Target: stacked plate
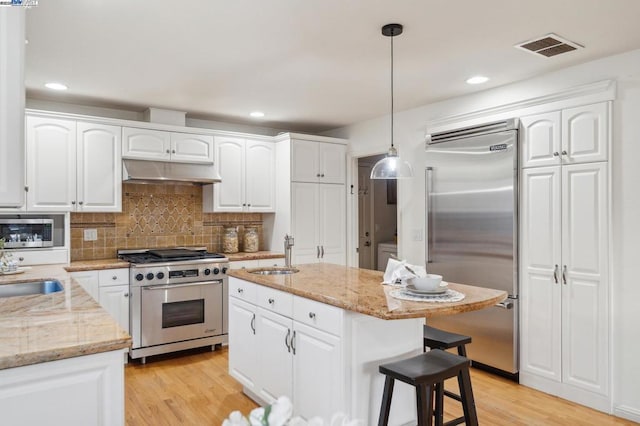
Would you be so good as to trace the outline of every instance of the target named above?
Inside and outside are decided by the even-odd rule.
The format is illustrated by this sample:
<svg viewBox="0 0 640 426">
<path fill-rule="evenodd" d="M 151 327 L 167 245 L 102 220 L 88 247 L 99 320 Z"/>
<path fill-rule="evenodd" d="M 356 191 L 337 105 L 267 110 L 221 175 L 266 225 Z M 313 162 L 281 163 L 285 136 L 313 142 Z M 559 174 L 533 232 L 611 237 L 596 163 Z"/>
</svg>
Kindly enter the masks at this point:
<svg viewBox="0 0 640 426">
<path fill-rule="evenodd" d="M 413 285 L 407 284 L 405 288 L 406 293 L 413 295 L 425 297 L 426 296 L 437 296 L 442 295 L 446 293 L 448 288 L 448 283 L 443 281 L 438 288 L 428 290 L 418 289 Z"/>
</svg>

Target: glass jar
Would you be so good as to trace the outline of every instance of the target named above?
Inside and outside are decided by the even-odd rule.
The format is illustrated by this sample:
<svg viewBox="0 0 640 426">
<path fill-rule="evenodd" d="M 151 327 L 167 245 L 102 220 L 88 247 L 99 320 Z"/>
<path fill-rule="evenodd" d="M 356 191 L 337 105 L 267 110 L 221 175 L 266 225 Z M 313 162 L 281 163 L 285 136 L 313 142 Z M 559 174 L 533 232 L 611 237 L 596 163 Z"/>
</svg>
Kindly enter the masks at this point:
<svg viewBox="0 0 640 426">
<path fill-rule="evenodd" d="M 223 253 L 238 253 L 238 237 L 237 228 L 229 226 L 224 228 L 223 241 Z"/>
<path fill-rule="evenodd" d="M 244 244 L 244 252 L 257 252 L 259 249 L 259 239 L 257 227 L 253 226 L 246 226 L 243 240 Z"/>
</svg>

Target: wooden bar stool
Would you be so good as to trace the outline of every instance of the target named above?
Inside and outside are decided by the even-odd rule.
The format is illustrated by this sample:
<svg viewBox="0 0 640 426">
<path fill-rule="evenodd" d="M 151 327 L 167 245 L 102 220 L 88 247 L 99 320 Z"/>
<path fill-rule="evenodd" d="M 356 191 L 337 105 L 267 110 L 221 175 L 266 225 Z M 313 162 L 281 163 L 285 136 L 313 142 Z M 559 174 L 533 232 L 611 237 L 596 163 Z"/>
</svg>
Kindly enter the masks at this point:
<svg viewBox="0 0 640 426">
<path fill-rule="evenodd" d="M 443 411 L 442 396 L 444 381 L 450 378 L 457 377 L 460 389 L 464 417 L 445 423 L 449 425 L 459 424 L 461 418 L 467 426 L 477 426 L 478 422 L 469 373 L 470 362 L 467 358 L 436 349 L 408 359 L 381 365 L 378 370 L 386 376 L 383 396 L 378 426 L 386 426 L 388 422 L 395 379 L 416 387 L 416 393 L 418 426 L 431 426 L 434 415 L 436 426 L 443 426 Z M 433 408 L 432 396 L 435 390 L 436 397 L 435 414 Z"/>
</svg>

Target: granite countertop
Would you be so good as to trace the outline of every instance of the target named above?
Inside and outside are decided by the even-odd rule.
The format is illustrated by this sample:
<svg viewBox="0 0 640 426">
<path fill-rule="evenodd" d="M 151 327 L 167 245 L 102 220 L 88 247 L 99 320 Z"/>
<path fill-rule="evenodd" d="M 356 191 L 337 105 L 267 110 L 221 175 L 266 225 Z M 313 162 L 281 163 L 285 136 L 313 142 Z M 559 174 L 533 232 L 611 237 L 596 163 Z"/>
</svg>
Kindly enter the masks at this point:
<svg viewBox="0 0 640 426">
<path fill-rule="evenodd" d="M 449 283 L 450 288 L 463 293 L 467 297 L 459 302 L 446 303 L 405 301 L 393 298 L 388 294 L 394 287 L 382 284 L 383 272 L 323 263 L 313 264 L 297 265 L 298 273 L 287 275 L 261 275 L 249 273 L 253 269 L 239 270 L 229 270 L 227 275 L 280 290 L 348 310 L 384 319 L 399 319 L 441 316 L 455 314 L 482 309 L 494 305 L 507 297 L 507 293 L 503 291 L 483 288 L 453 283 Z"/>
<path fill-rule="evenodd" d="M 65 272 L 64 265 L 44 265 L 31 267 L 21 274 L 11 275 L 0 275 L 0 285 L 48 279 L 57 279 L 63 284 L 64 290 L 56 293 L 0 298 L 0 369 L 16 367 L 126 348 L 131 345 L 131 338 L 93 298 Z"/>
<path fill-rule="evenodd" d="M 229 253 L 225 254 L 229 259 L 231 261 L 240 261 L 255 260 L 266 259 L 283 258 L 285 257 L 284 253 L 273 252 L 271 251 L 259 251 L 251 253 L 246 252 L 242 252 L 230 254 Z"/>
<path fill-rule="evenodd" d="M 129 268 L 129 262 L 124 261 L 120 259 L 114 258 L 110 259 L 106 259 L 85 261 L 73 261 L 68 265 L 63 268 L 68 272 L 74 272 L 96 270 L 112 269 L 123 268 Z"/>
</svg>

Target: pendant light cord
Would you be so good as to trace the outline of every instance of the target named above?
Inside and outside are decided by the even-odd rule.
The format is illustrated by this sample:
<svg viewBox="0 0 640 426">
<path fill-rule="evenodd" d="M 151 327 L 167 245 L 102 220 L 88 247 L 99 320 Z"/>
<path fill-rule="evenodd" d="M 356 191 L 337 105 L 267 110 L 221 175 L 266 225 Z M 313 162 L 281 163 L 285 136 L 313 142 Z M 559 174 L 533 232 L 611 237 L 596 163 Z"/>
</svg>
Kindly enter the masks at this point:
<svg viewBox="0 0 640 426">
<path fill-rule="evenodd" d="M 391 147 L 394 147 L 394 121 L 393 117 L 394 113 L 394 71 L 393 48 L 393 41 L 394 35 L 392 29 L 391 40 Z"/>
</svg>

